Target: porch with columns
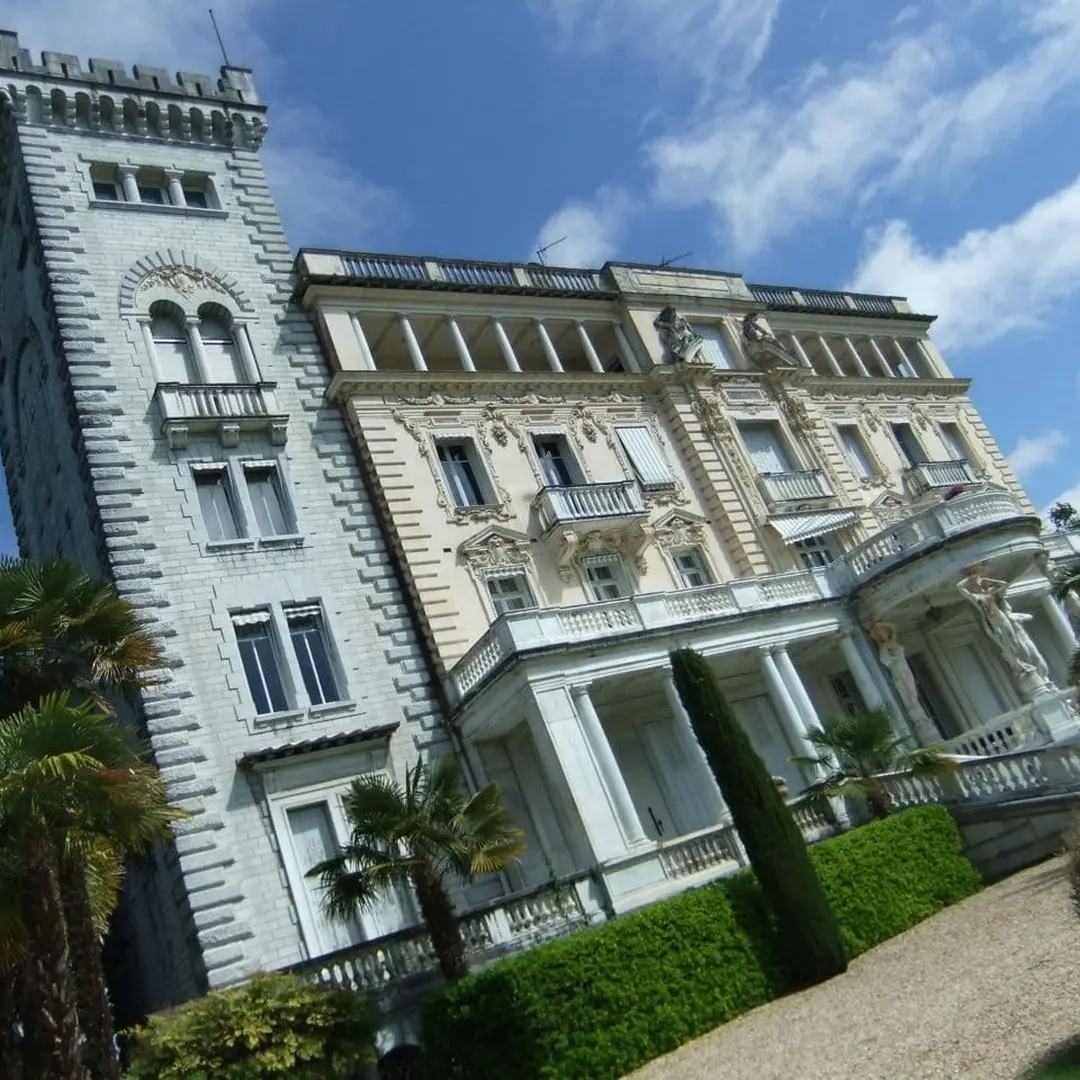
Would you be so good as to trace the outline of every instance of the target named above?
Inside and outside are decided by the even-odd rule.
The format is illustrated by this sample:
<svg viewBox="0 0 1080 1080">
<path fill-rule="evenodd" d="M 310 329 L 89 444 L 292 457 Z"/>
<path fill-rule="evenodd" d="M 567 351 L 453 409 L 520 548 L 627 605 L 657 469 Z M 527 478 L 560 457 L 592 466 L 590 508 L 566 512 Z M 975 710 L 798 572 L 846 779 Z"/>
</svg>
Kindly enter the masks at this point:
<svg viewBox="0 0 1080 1080">
<path fill-rule="evenodd" d="M 534 888 L 555 877 L 587 870 L 599 871 L 611 909 L 622 912 L 735 871 L 745 860 L 726 807 L 676 691 L 668 664 L 626 673 L 598 673 L 587 679 L 568 675 L 529 685 L 515 715 L 507 715 L 500 732 L 469 743 L 468 752 L 482 781 L 497 781 L 511 810 L 527 833 L 529 848 L 512 874 L 512 888 Z M 790 760 L 817 754 L 806 732 L 839 710 L 881 703 L 887 699 L 864 653 L 849 634 L 805 641 L 772 644 L 711 657 L 722 688 L 770 773 L 784 781 L 796 819 L 809 841 L 830 833 L 840 824 L 799 796 L 818 776 L 817 769 Z"/>
</svg>

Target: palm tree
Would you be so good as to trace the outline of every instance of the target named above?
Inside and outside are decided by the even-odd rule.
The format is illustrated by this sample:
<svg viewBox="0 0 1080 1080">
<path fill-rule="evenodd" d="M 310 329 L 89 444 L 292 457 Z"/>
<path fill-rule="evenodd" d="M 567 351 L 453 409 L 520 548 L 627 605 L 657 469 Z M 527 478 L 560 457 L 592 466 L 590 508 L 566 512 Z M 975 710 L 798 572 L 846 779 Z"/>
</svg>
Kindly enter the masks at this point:
<svg viewBox="0 0 1080 1080">
<path fill-rule="evenodd" d="M 494 783 L 470 797 L 465 793 L 459 764 L 449 755 L 428 764 L 420 760 L 407 773 L 404 788 L 384 774 L 368 774 L 353 781 L 342 803 L 351 834 L 341 853 L 309 870 L 309 876 L 318 877 L 325 890 L 323 907 L 331 918 L 346 921 L 394 887 L 404 884 L 413 890 L 444 979 L 454 982 L 468 973 L 465 945 L 447 887 L 447 876 L 464 881 L 506 869 L 524 849 L 521 830 L 515 827 Z"/>
<path fill-rule="evenodd" d="M 910 771 L 918 776 L 940 776 L 955 770 L 956 762 L 937 748 L 908 749 L 905 740 L 895 734 L 891 717 L 887 711 L 878 709 L 827 719 L 822 728 L 810 727 L 806 737 L 822 753 L 817 756 L 791 758 L 795 762 L 830 769 L 830 774 L 806 789 L 811 795 L 864 799 L 872 816 L 877 819 L 886 817 L 891 811 L 891 801 L 887 788 L 881 780 L 881 775 L 901 771 Z"/>
<path fill-rule="evenodd" d="M 0 722 L 0 818 L 9 822 L 22 864 L 19 898 L 28 944 L 30 971 L 48 1023 L 42 1037 L 49 1036 L 56 1049 L 42 1074 L 62 1080 L 81 1075 L 78 1042 L 79 1025 L 85 1038 L 83 1052 L 93 1080 L 118 1080 L 119 1072 L 100 950 L 100 928 L 95 918 L 94 892 L 116 899 L 123 853 L 161 834 L 181 815 L 166 804 L 163 782 L 127 743 L 123 730 L 88 700 L 73 706 L 67 694 L 54 694 Z M 75 1046 L 75 1072 L 67 1056 Z"/>
</svg>

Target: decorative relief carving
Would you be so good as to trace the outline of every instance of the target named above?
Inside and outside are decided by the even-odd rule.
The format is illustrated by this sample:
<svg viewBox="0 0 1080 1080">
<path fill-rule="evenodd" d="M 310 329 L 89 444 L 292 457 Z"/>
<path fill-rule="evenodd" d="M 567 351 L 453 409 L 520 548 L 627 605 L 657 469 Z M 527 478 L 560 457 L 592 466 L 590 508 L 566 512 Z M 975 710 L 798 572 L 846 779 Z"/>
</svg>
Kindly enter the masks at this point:
<svg viewBox="0 0 1080 1080">
<path fill-rule="evenodd" d="M 564 582 L 572 581 L 575 561 L 589 556 L 617 554 L 629 560 L 640 575 L 646 573 L 648 568 L 645 552 L 654 535 L 652 527 L 636 521 L 619 530 L 580 532 L 572 528 L 565 528 L 559 535 L 560 548 L 556 558 L 559 575 Z"/>
<path fill-rule="evenodd" d="M 747 468 L 740 443 L 720 399 L 710 393 L 698 391 L 692 394 L 691 407 L 704 431 L 713 442 L 723 460 L 738 479 L 742 493 L 752 513 L 760 523 L 765 521 L 767 516 L 766 508 L 758 490 L 756 481 Z"/>
<path fill-rule="evenodd" d="M 171 265 L 154 268 L 140 281 L 139 292 L 158 286 L 170 288 L 187 299 L 202 291 L 209 291 L 222 295 L 227 294 L 218 281 L 208 274 L 196 268 Z"/>
<path fill-rule="evenodd" d="M 524 535 L 496 528 L 489 528 L 461 544 L 458 549 L 459 557 L 473 572 L 480 572 L 503 568 L 523 568 L 531 564 L 532 555 L 529 538 Z"/>
<path fill-rule="evenodd" d="M 707 522 L 694 516 L 677 511 L 673 511 L 657 521 L 653 528 L 656 543 L 662 548 L 671 549 L 705 545 L 707 538 Z"/>
</svg>

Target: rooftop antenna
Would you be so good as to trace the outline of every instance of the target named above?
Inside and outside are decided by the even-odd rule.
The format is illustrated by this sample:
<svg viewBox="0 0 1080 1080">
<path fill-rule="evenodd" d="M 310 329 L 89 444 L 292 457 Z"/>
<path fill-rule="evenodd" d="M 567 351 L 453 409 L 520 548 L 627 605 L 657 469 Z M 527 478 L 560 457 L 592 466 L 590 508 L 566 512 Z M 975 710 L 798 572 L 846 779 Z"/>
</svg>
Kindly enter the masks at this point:
<svg viewBox="0 0 1080 1080">
<path fill-rule="evenodd" d="M 219 46 L 221 50 L 225 67 L 231 67 L 226 51 L 213 9 L 208 9 L 210 17 Z"/>
<path fill-rule="evenodd" d="M 658 265 L 661 268 L 669 266 L 686 259 L 692 255 L 693 251 L 688 251 L 684 253 L 673 257 L 663 257 L 660 261 Z"/>
<path fill-rule="evenodd" d="M 541 265 L 546 265 L 544 257 L 547 251 L 567 239 L 566 234 L 564 236 L 546 245 L 539 247 L 536 252 Z"/>
</svg>

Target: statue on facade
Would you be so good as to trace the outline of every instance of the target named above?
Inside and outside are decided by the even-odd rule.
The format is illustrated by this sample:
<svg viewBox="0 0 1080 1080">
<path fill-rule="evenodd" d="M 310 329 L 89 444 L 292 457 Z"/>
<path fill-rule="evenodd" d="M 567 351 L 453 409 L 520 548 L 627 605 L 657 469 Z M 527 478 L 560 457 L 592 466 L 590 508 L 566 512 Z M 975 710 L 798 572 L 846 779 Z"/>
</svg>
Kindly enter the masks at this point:
<svg viewBox="0 0 1080 1080">
<path fill-rule="evenodd" d="M 920 699 L 919 691 L 904 648 L 898 640 L 895 625 L 876 618 L 868 628 L 868 633 L 877 646 L 879 659 L 888 672 L 904 707 L 913 724 L 920 743 L 928 745 L 940 742 L 941 738 Z"/>
<path fill-rule="evenodd" d="M 751 312 L 744 317 L 741 324 L 743 341 L 747 355 L 760 367 L 765 369 L 803 367 L 801 360 L 781 343 L 763 324 L 761 312 Z"/>
<path fill-rule="evenodd" d="M 772 343 L 779 344 L 774 336 L 761 324 L 762 312 L 750 312 L 742 319 L 742 331 L 744 339 L 750 343 Z"/>
<path fill-rule="evenodd" d="M 995 643 L 1011 670 L 1019 676 L 1035 677 L 1044 681 L 1049 678 L 1048 666 L 1024 626 L 1033 617 L 1029 614 L 1014 612 L 1004 596 L 1009 583 L 984 576 L 979 566 L 972 566 L 965 569 L 965 575 L 957 585 L 957 589 L 976 609 L 985 632 Z"/>
<path fill-rule="evenodd" d="M 653 324 L 658 333 L 661 343 L 674 362 L 694 362 L 702 342 L 701 338 L 695 333 L 688 319 L 678 313 L 674 306 L 669 305 L 660 312 Z"/>
</svg>

